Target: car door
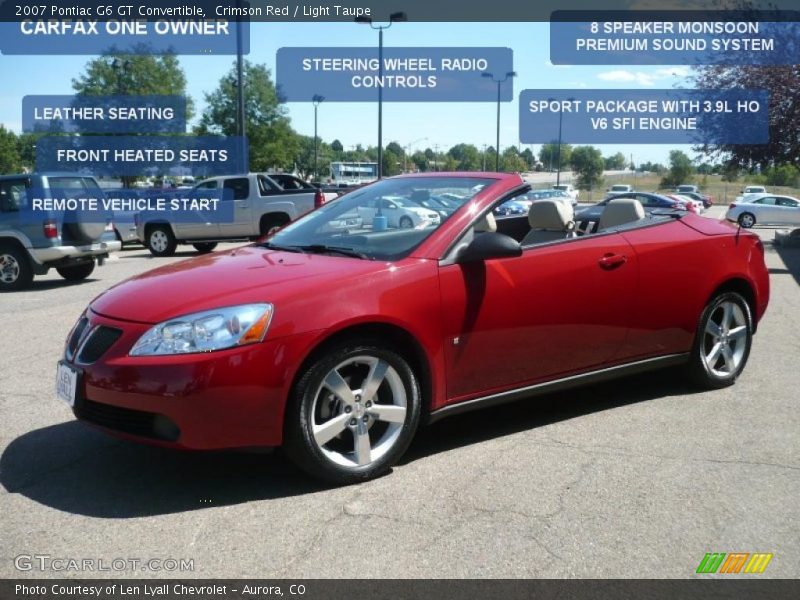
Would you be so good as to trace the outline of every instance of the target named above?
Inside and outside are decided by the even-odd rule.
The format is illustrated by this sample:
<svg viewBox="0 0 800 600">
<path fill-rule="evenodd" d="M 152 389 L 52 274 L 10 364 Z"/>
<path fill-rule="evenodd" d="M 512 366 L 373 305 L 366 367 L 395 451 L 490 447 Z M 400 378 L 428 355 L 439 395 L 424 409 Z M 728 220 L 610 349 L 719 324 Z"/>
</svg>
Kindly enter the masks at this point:
<svg viewBox="0 0 800 600">
<path fill-rule="evenodd" d="M 250 197 L 250 179 L 246 177 L 232 177 L 223 179 L 222 203 L 232 203 L 232 218 L 220 223 L 220 229 L 222 236 L 227 238 L 244 237 L 249 237 L 257 234 L 259 224 L 254 222 L 253 207 Z"/>
<path fill-rule="evenodd" d="M 756 222 L 761 224 L 768 223 L 775 223 L 779 218 L 779 210 L 777 207 L 777 198 L 770 196 L 765 196 L 753 202 L 755 208 Z"/>
<path fill-rule="evenodd" d="M 440 268 L 444 346 L 449 400 L 454 401 L 598 368 L 612 361 L 625 342 L 630 313 L 635 301 L 637 278 L 636 257 L 631 247 L 619 233 L 613 232 L 529 247 L 519 257 L 464 264 L 443 264 Z"/>
<path fill-rule="evenodd" d="M 776 211 L 779 213 L 778 218 L 775 222 L 782 224 L 800 224 L 800 203 L 795 199 L 788 197 L 776 197 Z"/>
<path fill-rule="evenodd" d="M 213 239 L 218 238 L 220 234 L 219 217 L 210 211 L 183 211 L 180 217 L 172 223 L 176 236 L 180 239 Z M 207 180 L 197 185 L 187 194 L 178 194 L 179 197 L 198 198 L 219 198 L 219 182 L 215 180 Z"/>
</svg>

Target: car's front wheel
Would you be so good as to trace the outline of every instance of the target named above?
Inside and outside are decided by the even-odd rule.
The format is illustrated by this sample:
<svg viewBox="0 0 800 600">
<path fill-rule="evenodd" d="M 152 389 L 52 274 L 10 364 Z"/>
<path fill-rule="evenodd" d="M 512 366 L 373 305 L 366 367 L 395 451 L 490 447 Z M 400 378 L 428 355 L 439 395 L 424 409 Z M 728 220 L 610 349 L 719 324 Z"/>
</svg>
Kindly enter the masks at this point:
<svg viewBox="0 0 800 600">
<path fill-rule="evenodd" d="M 24 289 L 31 285 L 34 274 L 27 256 L 25 252 L 19 248 L 11 245 L 0 245 L 0 292 L 7 291 L 16 291 Z"/>
<path fill-rule="evenodd" d="M 744 228 L 749 228 L 753 227 L 756 223 L 756 219 L 754 215 L 750 213 L 746 212 L 740 215 L 738 219 L 738 223 Z"/>
<path fill-rule="evenodd" d="M 406 228 L 408 229 L 413 228 L 414 224 L 413 225 L 413 221 L 410 217 L 406 216 L 404 216 L 400 218 L 399 223 L 400 228 Z"/>
<path fill-rule="evenodd" d="M 213 242 L 206 243 L 196 243 L 192 245 L 199 253 L 203 254 L 211 252 L 217 247 L 217 243 Z"/>
<path fill-rule="evenodd" d="M 157 225 L 150 228 L 147 237 L 147 246 L 153 256 L 161 257 L 172 256 L 177 248 L 177 242 L 173 233 L 170 227 L 166 225 Z"/>
<path fill-rule="evenodd" d="M 309 366 L 297 384 L 287 410 L 285 426 L 285 449 L 290 458 L 301 468 L 315 477 L 337 484 L 349 484 L 367 480 L 385 474 L 403 454 L 412 440 L 420 419 L 420 391 L 418 379 L 409 364 L 402 356 L 371 341 L 346 343 L 330 348 Z"/>
<path fill-rule="evenodd" d="M 740 294 L 733 292 L 726 292 L 715 297 L 706 307 L 699 321 L 689 365 L 689 373 L 693 380 L 703 387 L 713 389 L 720 388 L 733 384 L 744 368 L 749 356 L 753 334 L 752 316 L 749 306 Z"/>
</svg>

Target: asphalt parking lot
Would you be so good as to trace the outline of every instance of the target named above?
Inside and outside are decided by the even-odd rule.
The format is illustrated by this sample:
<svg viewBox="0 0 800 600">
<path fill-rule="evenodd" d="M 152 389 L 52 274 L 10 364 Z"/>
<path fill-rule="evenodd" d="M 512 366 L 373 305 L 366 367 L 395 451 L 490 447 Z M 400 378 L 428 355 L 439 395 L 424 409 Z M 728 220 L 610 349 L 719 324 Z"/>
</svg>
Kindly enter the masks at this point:
<svg viewBox="0 0 800 600">
<path fill-rule="evenodd" d="M 232 453 L 194 454 L 164 451 L 112 439 L 75 423 L 67 406 L 53 397 L 54 374 L 66 334 L 86 304 L 106 287 L 157 265 L 194 255 L 187 251 L 172 259 L 153 259 L 143 248 L 126 249 L 84 283 L 68 285 L 54 273 L 36 280 L 31 291 L 0 296 L 2 366 L 0 376 L 0 577 L 112 576 L 217 577 L 465 577 L 691 577 L 706 552 L 769 552 L 775 555 L 762 577 L 800 577 L 800 392 L 800 249 L 784 250 L 766 245 L 773 293 L 744 374 L 733 388 L 699 394 L 672 372 L 651 374 L 442 421 L 421 431 L 405 459 L 389 476 L 355 487 L 325 489 L 298 472 L 277 453 L 269 455 Z M 14 557 L 36 554 L 79 559 L 191 559 L 192 572 L 123 570 L 99 572 L 17 571 Z M 776 229 L 757 229 L 769 243 Z"/>
</svg>

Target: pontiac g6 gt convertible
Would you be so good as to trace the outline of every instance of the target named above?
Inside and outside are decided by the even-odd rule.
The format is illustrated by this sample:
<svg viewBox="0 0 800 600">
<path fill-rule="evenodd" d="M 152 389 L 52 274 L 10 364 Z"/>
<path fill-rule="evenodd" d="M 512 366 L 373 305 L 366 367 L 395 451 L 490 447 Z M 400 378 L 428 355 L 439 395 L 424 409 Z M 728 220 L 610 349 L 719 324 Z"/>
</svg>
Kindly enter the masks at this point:
<svg viewBox="0 0 800 600">
<path fill-rule="evenodd" d="M 385 179 L 335 199 L 259 243 L 171 264 L 121 283 L 95 298 L 70 332 L 57 376 L 57 390 L 79 420 L 124 438 L 182 449 L 282 447 L 291 459 L 310 474 L 339 484 L 366 480 L 386 473 L 406 451 L 419 425 L 445 416 L 650 369 L 675 366 L 700 387 L 717 388 L 733 384 L 746 365 L 756 327 L 768 304 L 769 285 L 760 238 L 728 224 L 670 208 L 646 213 L 637 199 L 610 200 L 591 233 L 579 234 L 570 207 L 556 200 L 535 201 L 527 214 L 494 219 L 493 208 L 530 191 L 518 175 L 491 173 L 438 173 Z M 458 205 L 451 213 L 408 227 L 392 227 L 378 209 L 371 220 L 345 228 L 329 226 L 363 207 L 381 206 L 383 198 L 400 198 L 409 205 L 445 195 Z"/>
</svg>

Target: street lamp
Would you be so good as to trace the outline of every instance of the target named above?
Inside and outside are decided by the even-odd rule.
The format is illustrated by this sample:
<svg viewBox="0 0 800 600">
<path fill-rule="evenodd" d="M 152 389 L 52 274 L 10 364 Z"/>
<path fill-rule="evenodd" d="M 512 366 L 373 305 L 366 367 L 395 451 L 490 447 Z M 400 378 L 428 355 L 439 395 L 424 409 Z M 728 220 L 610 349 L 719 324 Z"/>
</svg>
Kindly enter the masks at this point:
<svg viewBox="0 0 800 600">
<path fill-rule="evenodd" d="M 418 143 L 429 139 L 426 137 L 422 137 L 406 144 L 403 149 L 404 151 L 403 172 L 407 172 L 407 158 L 408 150 Z"/>
<path fill-rule="evenodd" d="M 318 136 L 317 132 L 318 120 L 318 106 L 325 100 L 324 96 L 316 94 L 312 97 L 312 101 L 314 108 L 314 181 L 318 181 Z"/>
<path fill-rule="evenodd" d="M 497 84 L 497 113 L 496 152 L 496 158 L 495 171 L 499 171 L 500 131 L 500 118 L 501 84 L 517 75 L 515 71 L 509 71 L 501 78 L 495 78 L 494 74 L 487 72 L 483 72 L 480 76 L 490 79 Z"/>
<path fill-rule="evenodd" d="M 361 24 L 368 24 L 374 30 L 379 30 L 379 70 L 378 77 L 379 81 L 378 92 L 378 179 L 382 179 L 383 166 L 382 162 L 383 158 L 382 137 L 382 106 L 383 88 L 382 84 L 383 66 L 383 31 L 391 26 L 395 22 L 407 21 L 407 16 L 405 12 L 395 12 L 390 14 L 388 24 L 384 25 L 374 25 L 372 18 L 363 15 L 355 18 L 355 22 Z"/>
<path fill-rule="evenodd" d="M 562 135 L 563 107 L 563 101 L 559 105 L 559 123 L 558 136 L 557 159 L 557 178 L 556 185 L 560 185 L 561 157 Z M 567 101 L 572 102 L 576 99 L 573 98 L 567 98 Z M 549 98 L 548 101 L 556 101 L 552 98 Z"/>
</svg>

